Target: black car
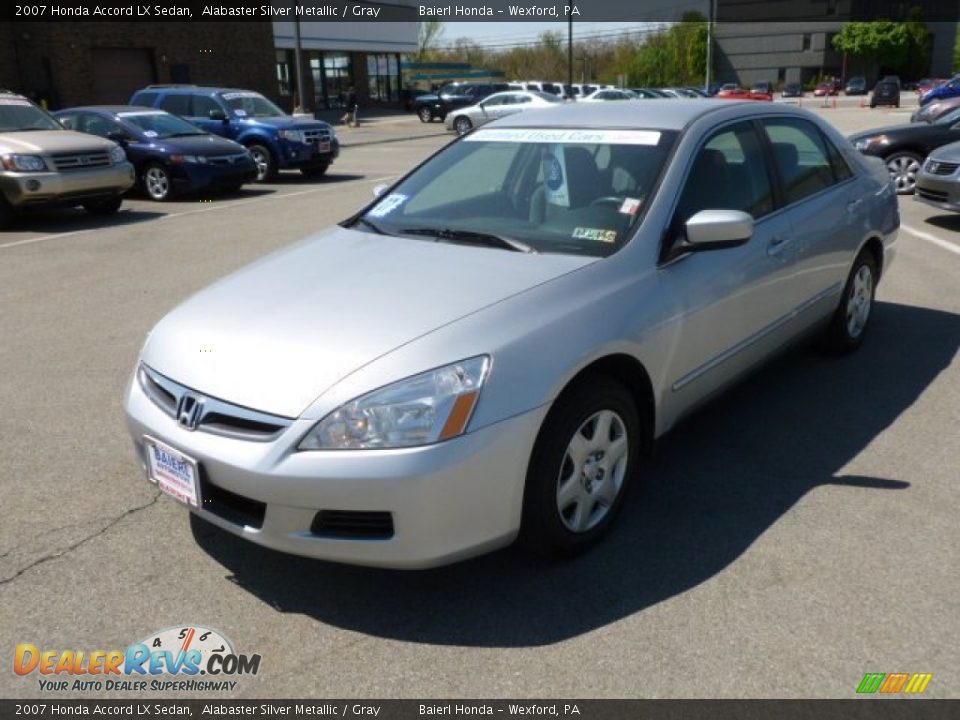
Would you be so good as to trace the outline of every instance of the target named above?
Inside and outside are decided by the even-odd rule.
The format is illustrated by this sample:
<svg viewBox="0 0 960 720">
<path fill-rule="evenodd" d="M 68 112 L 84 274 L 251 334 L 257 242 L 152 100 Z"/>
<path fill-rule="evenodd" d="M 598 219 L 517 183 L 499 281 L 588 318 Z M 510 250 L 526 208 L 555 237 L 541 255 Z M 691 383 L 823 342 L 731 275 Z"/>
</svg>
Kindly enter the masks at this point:
<svg viewBox="0 0 960 720">
<path fill-rule="evenodd" d="M 257 180 L 257 165 L 245 147 L 231 140 L 208 133 L 183 119 L 161 110 L 131 106 L 90 106 L 67 109 L 53 114 L 65 128 L 108 138 L 120 144 L 136 171 L 138 185 L 152 200 L 163 201 L 178 193 L 211 189 L 239 190 L 242 185 Z"/>
<path fill-rule="evenodd" d="M 804 93 L 803 85 L 798 82 L 793 82 L 786 85 L 781 93 L 782 97 L 786 98 L 803 97 Z"/>
<path fill-rule="evenodd" d="M 899 194 L 908 194 L 914 192 L 917 176 L 927 155 L 935 149 L 960 140 L 960 107 L 931 123 L 912 123 L 871 130 L 850 136 L 850 140 L 859 152 L 883 159 Z"/>
<path fill-rule="evenodd" d="M 472 105 L 494 93 L 509 90 L 509 83 L 451 83 L 442 87 L 438 93 L 422 95 L 414 100 L 413 108 L 422 122 L 427 123 L 436 118 L 443 120 L 451 110 Z"/>
<path fill-rule="evenodd" d="M 900 86 L 898 82 L 882 80 L 875 86 L 870 102 L 870 107 L 874 108 L 878 105 L 891 105 L 897 108 L 900 108 Z"/>
</svg>

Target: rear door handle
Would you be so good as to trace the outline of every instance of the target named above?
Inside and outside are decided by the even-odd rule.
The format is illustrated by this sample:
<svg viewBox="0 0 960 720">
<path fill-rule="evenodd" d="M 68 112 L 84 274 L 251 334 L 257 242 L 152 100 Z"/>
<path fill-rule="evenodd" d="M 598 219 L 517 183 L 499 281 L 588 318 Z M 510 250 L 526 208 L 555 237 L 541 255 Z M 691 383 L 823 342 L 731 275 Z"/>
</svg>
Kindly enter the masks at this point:
<svg viewBox="0 0 960 720">
<path fill-rule="evenodd" d="M 851 213 L 857 211 L 857 210 L 863 202 L 863 198 L 860 198 L 855 200 L 848 202 L 847 207 L 847 211 Z"/>
<path fill-rule="evenodd" d="M 791 238 L 787 236 L 779 235 L 772 237 L 768 245 L 767 252 L 768 256 L 775 256 L 781 253 L 791 243 Z"/>
</svg>

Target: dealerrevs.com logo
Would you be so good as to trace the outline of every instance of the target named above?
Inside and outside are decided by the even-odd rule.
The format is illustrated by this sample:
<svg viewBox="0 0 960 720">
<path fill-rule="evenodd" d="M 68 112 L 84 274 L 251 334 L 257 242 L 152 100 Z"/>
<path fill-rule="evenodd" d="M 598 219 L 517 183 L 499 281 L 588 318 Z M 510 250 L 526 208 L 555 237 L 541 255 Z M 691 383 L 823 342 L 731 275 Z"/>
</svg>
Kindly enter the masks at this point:
<svg viewBox="0 0 960 720">
<path fill-rule="evenodd" d="M 41 691 L 141 692 L 146 691 L 233 691 L 238 683 L 235 677 L 258 674 L 261 655 L 237 653 L 229 639 L 217 630 L 187 625 L 168 628 L 155 633 L 123 650 L 101 650 L 43 649 L 32 643 L 17 644 L 14 654 L 14 672 L 22 677 L 36 676 Z"/>
</svg>

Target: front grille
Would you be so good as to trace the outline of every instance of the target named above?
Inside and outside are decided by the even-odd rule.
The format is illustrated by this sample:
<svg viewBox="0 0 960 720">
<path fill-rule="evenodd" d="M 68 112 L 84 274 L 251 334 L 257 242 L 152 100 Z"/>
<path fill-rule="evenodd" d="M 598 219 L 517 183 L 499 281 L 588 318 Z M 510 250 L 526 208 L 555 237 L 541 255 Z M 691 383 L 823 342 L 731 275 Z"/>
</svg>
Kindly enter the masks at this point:
<svg viewBox="0 0 960 720">
<path fill-rule="evenodd" d="M 55 154 L 51 156 L 55 169 L 61 171 L 65 171 L 98 167 L 105 167 L 111 164 L 109 153 L 104 151 L 92 151 L 88 153 Z"/>
<path fill-rule="evenodd" d="M 915 189 L 917 194 L 921 197 L 938 202 L 948 202 L 949 197 L 948 193 L 924 188 L 917 186 Z"/>
<path fill-rule="evenodd" d="M 248 157 L 248 153 L 240 153 L 238 154 L 234 154 L 219 156 L 214 156 L 208 157 L 208 163 L 212 165 L 221 166 L 226 166 L 235 165 L 241 162 Z"/>
<path fill-rule="evenodd" d="M 324 129 L 309 129 L 304 131 L 305 142 L 309 144 L 325 143 L 330 142 L 330 132 Z"/>
<path fill-rule="evenodd" d="M 202 465 L 199 469 L 200 492 L 203 509 L 233 524 L 258 529 L 262 528 L 265 516 L 266 504 L 227 490 L 216 485 L 210 481 Z"/>
<path fill-rule="evenodd" d="M 204 395 L 179 384 L 141 363 L 138 373 L 139 382 L 146 395 L 166 414 L 179 422 L 178 413 L 185 395 L 191 396 L 200 406 L 191 429 L 247 440 L 266 441 L 273 439 L 292 423 L 292 419 L 260 412 Z"/>
<path fill-rule="evenodd" d="M 960 164 L 936 161 L 929 161 L 927 170 L 933 174 L 946 176 L 951 175 L 960 168 Z"/>
<path fill-rule="evenodd" d="M 388 539 L 394 536 L 394 529 L 392 513 L 383 511 L 361 511 L 321 510 L 316 515 L 311 525 L 310 530 L 312 534 L 319 536 L 344 539 Z"/>
</svg>

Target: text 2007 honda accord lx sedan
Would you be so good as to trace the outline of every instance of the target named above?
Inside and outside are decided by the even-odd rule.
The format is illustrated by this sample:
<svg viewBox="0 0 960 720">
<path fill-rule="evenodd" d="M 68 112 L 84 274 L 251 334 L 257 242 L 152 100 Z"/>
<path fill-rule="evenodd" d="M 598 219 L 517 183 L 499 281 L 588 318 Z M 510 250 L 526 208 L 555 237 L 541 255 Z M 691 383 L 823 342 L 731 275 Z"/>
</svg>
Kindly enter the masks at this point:
<svg viewBox="0 0 960 720">
<path fill-rule="evenodd" d="M 685 413 L 793 340 L 817 331 L 838 351 L 854 350 L 864 339 L 877 282 L 890 264 L 899 223 L 895 194 L 883 165 L 858 153 L 830 125 L 799 109 L 724 101 L 653 101 L 638 107 L 592 105 L 536 110 L 489 124 L 442 149 L 345 222 L 277 252 L 201 291 L 168 314 L 149 334 L 125 401 L 137 454 L 150 480 L 210 522 L 262 545 L 291 553 L 357 564 L 415 568 L 442 564 L 506 545 L 520 534 L 541 550 L 562 555 L 594 543 L 613 523 L 645 450 Z"/>
</svg>

